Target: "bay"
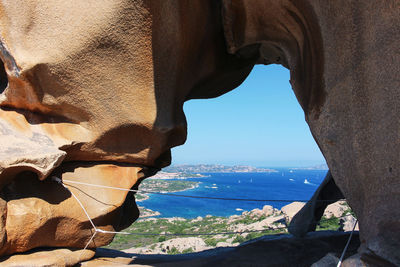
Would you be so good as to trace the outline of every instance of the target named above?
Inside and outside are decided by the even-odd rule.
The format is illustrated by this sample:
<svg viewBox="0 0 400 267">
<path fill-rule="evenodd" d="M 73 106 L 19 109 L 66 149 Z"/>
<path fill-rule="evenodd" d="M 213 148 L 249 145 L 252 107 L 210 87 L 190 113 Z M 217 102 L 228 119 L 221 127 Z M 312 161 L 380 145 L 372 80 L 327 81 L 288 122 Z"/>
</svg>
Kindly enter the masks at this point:
<svg viewBox="0 0 400 267">
<path fill-rule="evenodd" d="M 208 177 L 194 178 L 187 178 L 188 181 L 193 181 L 201 183 L 197 188 L 181 192 L 173 193 L 179 195 L 190 195 L 194 196 L 226 198 L 286 200 L 307 200 L 311 198 L 313 194 L 326 175 L 327 170 L 314 170 L 292 169 L 281 168 L 283 169 L 275 169 L 279 172 L 263 173 L 201 173 Z M 187 198 L 172 196 L 149 194 L 150 198 L 139 203 L 139 205 L 152 210 L 160 212 L 160 217 L 172 217 L 195 218 L 199 216 L 203 217 L 207 215 L 220 216 L 230 216 L 236 214 L 240 214 L 245 210 L 251 210 L 257 208 L 261 208 L 265 205 L 270 205 L 278 209 L 290 203 L 291 202 L 278 202 L 264 201 L 260 202 L 248 201 L 241 201 Z"/>
</svg>

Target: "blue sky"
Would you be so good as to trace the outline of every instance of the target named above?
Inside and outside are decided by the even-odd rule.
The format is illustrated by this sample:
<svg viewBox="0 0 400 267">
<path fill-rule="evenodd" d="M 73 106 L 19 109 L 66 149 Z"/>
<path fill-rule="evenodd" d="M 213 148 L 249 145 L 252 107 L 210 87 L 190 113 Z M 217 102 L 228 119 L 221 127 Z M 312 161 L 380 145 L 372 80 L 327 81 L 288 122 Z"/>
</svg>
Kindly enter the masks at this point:
<svg viewBox="0 0 400 267">
<path fill-rule="evenodd" d="M 312 137 L 304 118 L 304 114 L 296 99 L 289 83 L 289 71 L 281 66 L 277 65 L 257 65 L 242 85 L 229 93 L 214 99 L 196 100 L 191 100 L 185 103 L 184 108 L 188 124 L 188 138 L 185 144 L 172 150 L 172 164 L 196 164 L 200 163 L 233 165 L 240 164 L 256 166 L 275 167 L 288 166 L 292 167 L 317 165 L 325 162 L 321 153 Z"/>
</svg>

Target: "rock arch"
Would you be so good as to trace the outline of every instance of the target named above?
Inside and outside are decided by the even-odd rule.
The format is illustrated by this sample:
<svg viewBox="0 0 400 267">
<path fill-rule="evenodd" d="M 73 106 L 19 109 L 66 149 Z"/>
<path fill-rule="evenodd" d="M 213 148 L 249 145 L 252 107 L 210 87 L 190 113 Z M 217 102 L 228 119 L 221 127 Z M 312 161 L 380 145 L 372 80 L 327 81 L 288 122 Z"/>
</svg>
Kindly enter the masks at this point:
<svg viewBox="0 0 400 267">
<path fill-rule="evenodd" d="M 186 123 L 182 108 L 183 102 L 188 99 L 215 97 L 235 88 L 245 79 L 254 64 L 279 62 L 291 69 L 293 89 L 305 112 L 308 124 L 327 161 L 333 177 L 360 220 L 361 256 L 366 262 L 380 260 L 399 265 L 400 216 L 399 161 L 400 157 L 399 118 L 400 113 L 398 40 L 400 36 L 400 7 L 397 1 L 379 2 L 292 0 L 271 0 L 116 1 L 40 1 L 26 0 L 17 6 L 4 0 L 0 6 L 0 31 L 1 57 L 5 63 L 8 85 L 0 98 L 0 179 L 6 182 L 2 186 L 17 196 L 23 191 L 16 184 L 19 176 L 6 177 L 8 168 L 32 169 L 42 181 L 55 174 L 62 178 L 87 179 L 100 183 L 132 188 L 143 178 L 170 163 L 170 148 L 184 143 L 186 135 Z M 13 213 L 19 208 L 12 205 L 28 206 L 43 200 L 40 196 L 36 198 L 17 198 L 23 202 L 2 201 L 1 235 L 3 255 L 42 246 L 83 246 L 91 235 L 89 223 L 82 214 L 64 214 L 79 208 L 75 202 L 70 209 L 55 205 L 48 208 L 61 213 L 53 223 L 53 239 L 29 239 L 42 225 L 35 226 L 21 238 L 18 223 L 29 217 L 34 221 L 41 213 Z M 136 217 L 123 218 L 125 195 L 101 194 L 116 207 L 110 210 L 91 202 L 91 210 L 105 229 L 115 229 Z M 78 241 L 72 245 L 68 235 L 64 235 L 63 220 L 75 222 L 68 228 Z M 112 239 L 100 233 L 94 240 L 97 246 L 105 244 Z M 94 196 L 99 193 L 83 188 L 78 189 Z M 110 139 L 117 143 L 115 147 L 106 144 Z M 129 140 L 128 149 L 120 145 Z"/>
</svg>

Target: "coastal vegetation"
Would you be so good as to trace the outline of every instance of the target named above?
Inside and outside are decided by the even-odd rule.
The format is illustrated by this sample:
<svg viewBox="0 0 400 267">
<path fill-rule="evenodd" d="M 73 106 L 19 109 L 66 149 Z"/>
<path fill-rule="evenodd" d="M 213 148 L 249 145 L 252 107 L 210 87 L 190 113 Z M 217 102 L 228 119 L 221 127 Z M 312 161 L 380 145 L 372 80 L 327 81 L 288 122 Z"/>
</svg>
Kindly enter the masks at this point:
<svg viewBox="0 0 400 267">
<path fill-rule="evenodd" d="M 162 180 L 153 178 L 149 178 L 142 181 L 139 187 L 139 191 L 140 190 L 151 192 L 169 193 L 176 192 L 184 191 L 198 187 L 199 182 L 190 181 L 182 180 Z M 142 201 L 148 198 L 148 194 L 139 192 L 135 194 L 136 201 Z"/>
<path fill-rule="evenodd" d="M 194 219 L 174 218 L 154 218 L 140 219 L 127 229 L 125 231 L 133 233 L 140 233 L 140 235 L 117 235 L 112 243 L 107 247 L 115 249 L 139 248 L 149 246 L 172 239 L 176 238 L 175 234 L 187 234 L 187 235 L 200 233 L 213 234 L 211 233 L 233 232 L 245 224 L 250 224 L 263 221 L 266 217 L 264 216 L 253 216 L 250 214 L 245 214 L 240 216 L 223 217 L 213 216 L 199 217 Z M 210 247 L 214 247 L 220 242 L 226 242 L 237 245 L 245 241 L 262 236 L 267 233 L 271 234 L 286 233 L 285 229 L 275 229 L 264 226 L 265 232 L 260 233 L 242 234 L 220 234 L 213 236 L 206 236 L 202 239 Z M 151 233 L 160 234 L 160 236 L 149 236 L 141 235 L 146 233 Z M 242 231 L 246 231 L 243 227 Z"/>
<path fill-rule="evenodd" d="M 216 164 L 197 164 L 195 165 L 178 165 L 170 166 L 164 169 L 165 172 L 174 173 L 182 173 L 186 172 L 191 173 L 232 173 L 253 172 L 277 172 L 276 170 L 267 168 L 260 168 L 251 166 L 241 165 L 228 166 Z"/>
<path fill-rule="evenodd" d="M 192 219 L 188 219 L 176 217 L 172 218 L 142 218 L 125 230 L 133 235 L 117 235 L 112 243 L 106 247 L 121 250 L 128 249 L 127 252 L 134 253 L 154 253 L 175 254 L 192 252 L 224 246 L 236 246 L 242 243 L 265 235 L 278 234 L 287 234 L 287 226 L 291 218 L 281 210 L 275 209 L 270 206 L 264 206 L 264 209 L 254 209 L 250 211 L 245 211 L 240 215 L 233 215 L 229 217 L 221 217 L 208 215 L 204 217 L 199 217 Z M 352 216 L 351 210 L 345 202 L 341 201 L 333 204 L 324 215 L 317 227 L 317 231 L 328 230 L 342 230 L 343 224 L 343 216 Z M 186 247 L 182 244 L 190 244 L 194 239 L 195 241 L 191 247 Z M 187 236 L 178 237 L 183 234 Z M 157 234 L 155 235 L 144 235 L 147 234 Z"/>
<path fill-rule="evenodd" d="M 107 248 L 117 249 L 132 253 L 174 254 L 195 252 L 218 247 L 236 246 L 242 243 L 265 235 L 288 234 L 287 228 L 294 214 L 304 206 L 304 202 L 294 202 L 279 209 L 267 205 L 260 209 L 254 209 L 249 211 L 238 210 L 244 211 L 239 215 L 234 215 L 226 217 L 209 215 L 190 219 L 178 217 L 166 218 L 158 218 L 159 212 L 139 206 L 141 216 L 136 222 L 124 231 L 132 235 L 116 235 L 113 241 Z M 245 166 L 201 165 L 183 165 L 179 166 L 169 167 L 156 175 L 143 181 L 138 190 L 153 192 L 166 193 L 178 192 L 197 188 L 202 181 L 198 179 L 194 181 L 186 180 L 186 178 L 194 178 L 206 177 L 207 172 L 271 172 L 275 170 L 257 168 Z M 354 214 L 344 200 L 339 202 L 329 205 L 317 227 L 316 231 L 331 230 L 343 230 L 344 220 L 342 215 L 348 215 L 353 218 Z M 136 201 L 144 201 L 152 195 L 141 192 L 135 194 Z"/>
</svg>

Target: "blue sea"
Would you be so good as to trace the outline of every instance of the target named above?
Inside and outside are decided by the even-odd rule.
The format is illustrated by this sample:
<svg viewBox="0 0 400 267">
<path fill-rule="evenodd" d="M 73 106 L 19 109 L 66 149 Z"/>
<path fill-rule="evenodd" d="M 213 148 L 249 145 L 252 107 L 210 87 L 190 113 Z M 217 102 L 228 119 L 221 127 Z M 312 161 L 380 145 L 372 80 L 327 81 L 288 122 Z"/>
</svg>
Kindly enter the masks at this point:
<svg viewBox="0 0 400 267">
<path fill-rule="evenodd" d="M 208 177 L 194 178 L 187 178 L 188 181 L 201 182 L 197 188 L 173 194 L 215 197 L 251 199 L 264 199 L 305 200 L 310 199 L 315 191 L 326 175 L 327 170 L 275 169 L 279 172 L 265 173 L 201 173 Z M 144 201 L 137 203 L 141 206 L 161 213 L 160 217 L 172 217 L 195 218 L 199 216 L 203 217 L 207 215 L 222 216 L 230 216 L 236 214 L 240 214 L 245 210 L 251 210 L 257 208 L 261 208 L 265 205 L 270 205 L 279 209 L 291 202 L 273 202 L 265 201 L 261 202 L 247 201 L 235 201 L 204 199 L 198 199 L 149 194 L 150 198 Z"/>
</svg>

